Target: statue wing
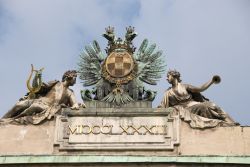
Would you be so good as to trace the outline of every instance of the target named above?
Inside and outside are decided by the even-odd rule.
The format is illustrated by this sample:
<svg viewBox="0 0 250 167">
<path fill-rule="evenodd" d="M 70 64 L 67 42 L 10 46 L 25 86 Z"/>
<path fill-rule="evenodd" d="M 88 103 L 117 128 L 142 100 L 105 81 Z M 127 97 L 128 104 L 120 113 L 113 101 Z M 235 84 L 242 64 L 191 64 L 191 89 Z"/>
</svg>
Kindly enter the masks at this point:
<svg viewBox="0 0 250 167">
<path fill-rule="evenodd" d="M 157 44 L 154 44 L 148 45 L 148 40 L 146 39 L 144 39 L 139 49 L 135 55 L 135 58 L 138 65 L 138 76 L 139 80 L 140 80 L 147 83 L 151 85 L 156 85 L 156 82 L 160 79 L 162 75 L 165 70 L 166 65 L 163 57 L 162 56 L 162 51 L 155 51 L 156 45 Z"/>
<path fill-rule="evenodd" d="M 81 53 L 80 58 L 80 62 L 78 63 L 79 69 L 80 79 L 83 80 L 83 85 L 86 86 L 90 86 L 95 84 L 100 80 L 102 79 L 101 74 L 101 63 L 104 59 L 105 55 L 102 53 L 99 45 L 97 41 L 93 41 L 92 46 L 91 44 L 86 46 L 84 52 Z"/>
</svg>

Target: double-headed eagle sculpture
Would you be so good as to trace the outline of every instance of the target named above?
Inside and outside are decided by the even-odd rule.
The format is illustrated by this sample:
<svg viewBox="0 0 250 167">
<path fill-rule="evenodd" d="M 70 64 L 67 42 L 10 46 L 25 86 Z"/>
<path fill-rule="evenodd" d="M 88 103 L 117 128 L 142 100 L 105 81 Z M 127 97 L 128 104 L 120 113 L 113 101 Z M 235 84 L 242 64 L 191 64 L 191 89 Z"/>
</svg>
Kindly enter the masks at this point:
<svg viewBox="0 0 250 167">
<path fill-rule="evenodd" d="M 125 39 L 115 37 L 114 28 L 109 26 L 105 29 L 106 31 L 103 35 L 108 41 L 108 45 L 105 50 L 106 54 L 101 50 L 97 41 L 93 41 L 92 44 L 85 46 L 85 51 L 80 55 L 79 70 L 80 78 L 83 82 L 83 86 L 94 86 L 92 90 L 86 90 L 82 91 L 82 96 L 83 100 L 94 100 L 103 101 L 119 105 L 128 103 L 134 101 L 146 100 L 151 101 L 155 98 L 156 92 L 150 90 L 146 90 L 142 83 L 146 83 L 152 85 L 156 85 L 161 76 L 164 71 L 165 63 L 162 55 L 162 51 L 156 51 L 156 44 L 149 45 L 148 40 L 144 39 L 138 50 L 134 47 L 132 41 L 137 35 L 133 27 L 130 26 L 126 28 Z"/>
</svg>

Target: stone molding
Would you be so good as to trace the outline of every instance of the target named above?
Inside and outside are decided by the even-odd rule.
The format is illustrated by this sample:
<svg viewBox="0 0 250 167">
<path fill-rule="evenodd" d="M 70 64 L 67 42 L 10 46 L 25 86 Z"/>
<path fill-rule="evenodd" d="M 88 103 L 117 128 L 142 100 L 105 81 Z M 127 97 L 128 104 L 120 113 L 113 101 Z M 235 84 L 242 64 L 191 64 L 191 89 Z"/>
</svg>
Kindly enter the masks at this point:
<svg viewBox="0 0 250 167">
<path fill-rule="evenodd" d="M 54 139 L 55 146 L 59 146 L 59 151 L 88 150 L 153 150 L 151 151 L 160 150 L 174 150 L 174 146 L 178 145 L 179 143 L 180 120 L 178 116 L 170 116 L 169 111 L 165 109 L 126 109 L 122 108 L 116 109 L 112 108 L 100 109 L 96 109 L 84 109 L 80 111 L 74 111 L 67 109 L 63 111 L 63 116 L 57 116 L 55 132 L 55 141 Z M 108 125 L 112 125 L 110 133 L 107 133 Z M 101 128 L 105 128 L 105 133 L 100 132 Z M 96 127 L 94 132 L 90 129 Z M 84 121 L 88 124 L 81 125 Z M 82 129 L 78 129 L 80 124 Z M 82 130 L 84 126 L 85 130 Z"/>
<path fill-rule="evenodd" d="M 170 163 L 183 164 L 181 163 L 200 164 L 239 164 L 243 165 L 246 164 L 250 164 L 250 156 L 100 156 L 78 155 L 18 155 L 16 156 L 0 156 L 0 165 L 15 164 L 72 164 L 76 164 L 99 163 L 118 163 L 122 164 L 133 163 Z"/>
</svg>

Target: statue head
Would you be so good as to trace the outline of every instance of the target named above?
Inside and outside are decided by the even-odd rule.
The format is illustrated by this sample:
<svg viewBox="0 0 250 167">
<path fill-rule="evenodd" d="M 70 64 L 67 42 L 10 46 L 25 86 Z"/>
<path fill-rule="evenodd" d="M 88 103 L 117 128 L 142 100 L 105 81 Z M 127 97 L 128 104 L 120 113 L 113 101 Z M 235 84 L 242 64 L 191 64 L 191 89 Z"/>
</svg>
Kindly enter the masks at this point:
<svg viewBox="0 0 250 167">
<path fill-rule="evenodd" d="M 62 82 L 68 81 L 66 82 L 69 82 L 69 86 L 73 86 L 75 84 L 77 75 L 77 71 L 75 70 L 70 70 L 66 71 L 63 75 L 62 80 Z"/>
<path fill-rule="evenodd" d="M 178 82 L 179 82 L 183 81 L 180 79 L 181 76 L 180 72 L 179 72 L 175 70 L 169 70 L 167 74 L 167 79 L 168 79 L 170 75 L 174 78 L 178 80 Z"/>
</svg>

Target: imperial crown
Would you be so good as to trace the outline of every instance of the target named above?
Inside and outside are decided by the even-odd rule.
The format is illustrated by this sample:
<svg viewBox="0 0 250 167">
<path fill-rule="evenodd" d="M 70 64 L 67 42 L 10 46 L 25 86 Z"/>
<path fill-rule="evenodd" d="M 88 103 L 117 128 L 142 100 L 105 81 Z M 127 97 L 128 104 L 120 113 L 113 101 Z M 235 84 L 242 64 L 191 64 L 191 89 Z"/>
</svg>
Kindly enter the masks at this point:
<svg viewBox="0 0 250 167">
<path fill-rule="evenodd" d="M 136 48 L 133 46 L 132 41 L 137 35 L 138 34 L 134 31 L 134 27 L 128 26 L 126 29 L 125 39 L 123 41 L 120 37 L 116 39 L 114 32 L 114 27 L 110 27 L 110 26 L 105 29 L 106 31 L 103 35 L 108 41 L 108 45 L 106 49 L 106 53 L 109 54 L 114 51 L 126 51 L 131 54 L 133 54 Z"/>
</svg>

